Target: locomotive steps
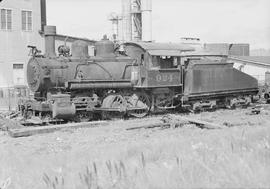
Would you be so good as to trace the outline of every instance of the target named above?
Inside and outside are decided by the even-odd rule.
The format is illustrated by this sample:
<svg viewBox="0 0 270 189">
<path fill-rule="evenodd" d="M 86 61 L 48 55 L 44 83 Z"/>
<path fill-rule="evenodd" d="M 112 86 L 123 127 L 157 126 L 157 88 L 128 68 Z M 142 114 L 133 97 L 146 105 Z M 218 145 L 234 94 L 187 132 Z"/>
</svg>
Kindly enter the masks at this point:
<svg viewBox="0 0 270 189">
<path fill-rule="evenodd" d="M 186 124 L 194 124 L 200 128 L 213 129 L 219 129 L 226 128 L 225 126 L 205 121 L 198 119 L 191 118 L 179 115 L 167 115 L 163 116 L 146 118 L 138 120 L 137 119 L 133 120 L 129 120 L 125 121 L 127 126 L 122 129 L 128 130 L 143 129 L 149 129 L 158 127 L 167 128 L 171 128 L 180 127 Z M 56 131 L 69 129 L 90 128 L 103 126 L 107 126 L 109 125 L 114 126 L 118 125 L 119 121 L 98 121 L 78 123 L 72 123 L 57 125 L 48 126 L 32 127 L 24 127 L 9 129 L 8 130 L 9 135 L 14 138 L 19 137 L 25 137 L 40 134 L 51 133 Z"/>
</svg>

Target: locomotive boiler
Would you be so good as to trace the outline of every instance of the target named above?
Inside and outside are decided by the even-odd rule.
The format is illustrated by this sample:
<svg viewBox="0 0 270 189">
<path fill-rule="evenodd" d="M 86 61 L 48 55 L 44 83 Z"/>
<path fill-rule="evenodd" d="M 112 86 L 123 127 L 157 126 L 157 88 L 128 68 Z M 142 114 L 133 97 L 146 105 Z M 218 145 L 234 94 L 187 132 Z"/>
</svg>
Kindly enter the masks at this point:
<svg viewBox="0 0 270 189">
<path fill-rule="evenodd" d="M 233 64 L 228 62 L 226 56 L 203 52 L 198 52 L 185 44 L 142 42 L 129 42 L 119 45 L 113 43 L 105 37 L 101 41 L 95 42 L 95 56 L 88 56 L 88 44 L 83 41 L 76 41 L 72 44 L 70 53 L 69 47 L 63 46 L 58 48 L 59 55 L 55 54 L 55 43 L 56 27 L 47 25 L 44 32 L 45 40 L 45 55 L 40 55 L 36 49 L 32 47 L 32 55 L 27 67 L 27 79 L 29 87 L 34 93 L 34 99 L 25 101 L 19 106 L 26 117 L 33 116 L 38 116 L 42 118 L 67 120 L 76 119 L 80 121 L 90 120 L 96 117 L 108 118 L 126 115 L 138 117 L 143 117 L 150 112 L 154 112 L 175 109 L 187 108 L 193 110 L 223 106 L 232 107 L 238 104 L 248 104 L 251 100 L 251 96 L 256 94 L 258 90 L 257 80 L 252 77 L 233 68 Z"/>
</svg>

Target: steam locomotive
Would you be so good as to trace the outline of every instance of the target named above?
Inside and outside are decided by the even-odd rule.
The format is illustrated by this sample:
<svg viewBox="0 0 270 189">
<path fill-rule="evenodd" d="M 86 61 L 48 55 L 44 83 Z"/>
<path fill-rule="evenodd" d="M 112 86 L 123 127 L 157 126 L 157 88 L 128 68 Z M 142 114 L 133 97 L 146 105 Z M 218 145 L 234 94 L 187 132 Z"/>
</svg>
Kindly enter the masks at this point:
<svg viewBox="0 0 270 189">
<path fill-rule="evenodd" d="M 222 106 L 231 107 L 241 104 L 249 105 L 253 96 L 258 92 L 258 83 L 256 79 L 234 68 L 232 63 L 228 63 L 226 55 L 195 51 L 192 47 L 182 44 L 145 42 L 127 42 L 118 46 L 106 38 L 95 43 L 95 55 L 90 57 L 88 53 L 88 44 L 83 41 L 74 41 L 71 47 L 71 54 L 69 47 L 64 46 L 58 47 L 59 55 L 55 54 L 55 44 L 56 26 L 46 26 L 44 31 L 45 41 L 45 54 L 41 55 L 36 48 L 32 47 L 32 56 L 27 65 L 27 79 L 29 87 L 34 94 L 34 99 L 23 100 L 19 108 L 26 117 L 37 116 L 43 119 L 54 119 L 63 120 L 76 119 L 81 121 L 95 120 L 96 115 L 105 119 L 125 115 L 139 117 L 144 117 L 150 112 L 154 112 L 179 109 L 184 108 L 194 111 L 207 108 L 212 109 Z"/>
</svg>

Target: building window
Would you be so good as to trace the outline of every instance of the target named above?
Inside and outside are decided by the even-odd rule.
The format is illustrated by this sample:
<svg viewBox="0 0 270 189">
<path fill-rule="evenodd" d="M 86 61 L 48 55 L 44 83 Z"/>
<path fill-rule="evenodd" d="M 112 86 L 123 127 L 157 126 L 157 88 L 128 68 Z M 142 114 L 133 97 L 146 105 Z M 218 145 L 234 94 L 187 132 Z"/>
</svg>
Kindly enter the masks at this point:
<svg viewBox="0 0 270 189">
<path fill-rule="evenodd" d="M 11 30 L 12 28 L 12 11 L 9 9 L 0 9 L 1 14 L 0 18 L 1 16 L 1 29 L 4 30 Z"/>
<path fill-rule="evenodd" d="M 13 64 L 13 81 L 15 85 L 20 85 L 24 84 L 24 73 L 23 64 Z"/>
<path fill-rule="evenodd" d="M 25 31 L 32 31 L 32 11 L 22 11 L 22 30 Z"/>
<path fill-rule="evenodd" d="M 23 64 L 13 64 L 13 69 L 23 69 Z"/>
</svg>

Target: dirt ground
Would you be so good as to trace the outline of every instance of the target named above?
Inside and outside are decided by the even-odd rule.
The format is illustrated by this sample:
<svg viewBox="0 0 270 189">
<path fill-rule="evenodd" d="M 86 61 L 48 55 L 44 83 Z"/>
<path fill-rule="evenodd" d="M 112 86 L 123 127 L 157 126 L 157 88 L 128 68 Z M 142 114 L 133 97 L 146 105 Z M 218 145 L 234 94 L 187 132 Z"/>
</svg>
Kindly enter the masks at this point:
<svg viewBox="0 0 270 189">
<path fill-rule="evenodd" d="M 26 188 L 127 188 L 260 188 L 270 188 L 270 107 L 265 106 L 259 115 L 250 115 L 251 109 L 219 110 L 215 112 L 206 112 L 198 114 L 192 114 L 187 116 L 228 126 L 224 129 L 202 129 L 192 125 L 185 125 L 181 128 L 169 129 L 160 128 L 150 129 L 142 129 L 127 131 L 125 127 L 160 119 L 160 115 L 155 118 L 125 121 L 114 121 L 108 126 L 70 130 L 58 131 L 54 133 L 38 135 L 21 138 L 11 138 L 6 132 L 0 131 L 0 187 L 9 189 Z"/>
</svg>

